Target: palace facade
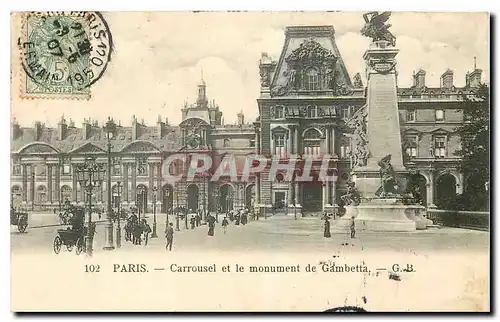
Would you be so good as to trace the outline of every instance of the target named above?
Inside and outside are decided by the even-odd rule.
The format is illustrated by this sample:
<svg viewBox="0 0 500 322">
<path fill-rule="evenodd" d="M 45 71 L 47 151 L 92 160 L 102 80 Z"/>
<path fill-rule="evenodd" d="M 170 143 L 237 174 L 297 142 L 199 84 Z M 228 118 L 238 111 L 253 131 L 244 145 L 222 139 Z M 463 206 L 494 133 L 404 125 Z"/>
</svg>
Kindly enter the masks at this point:
<svg viewBox="0 0 500 322">
<path fill-rule="evenodd" d="M 290 213 L 290 209 L 308 214 L 315 214 L 336 208 L 349 180 L 352 167 L 351 123 L 359 109 L 366 105 L 366 91 L 359 73 L 349 74 L 336 45 L 333 26 L 315 26 L 311 27 L 288 27 L 282 52 L 277 62 L 263 52 L 260 62 L 261 90 L 257 101 L 260 117 L 254 122 L 246 124 L 243 113 L 239 113 L 237 125 L 224 125 L 222 113 L 215 101 L 208 101 L 204 80 L 198 85 L 196 103 L 187 104 L 181 109 L 182 123 L 173 126 L 159 116 L 156 125 L 147 125 L 133 116 L 131 126 L 118 125 L 111 141 L 112 171 L 112 197 L 115 205 L 120 199 L 123 207 L 138 205 L 151 212 L 154 200 L 158 211 L 165 212 L 177 206 L 184 206 L 190 209 L 222 210 L 255 206 L 262 210 L 277 213 Z M 460 103 L 463 95 L 473 95 L 481 80 L 481 70 L 474 68 L 466 77 L 466 87 L 455 87 L 453 71 L 447 70 L 442 74 L 439 88 L 426 87 L 426 71 L 420 70 L 413 75 L 413 87 L 397 89 L 405 167 L 419 170 L 426 205 L 433 208 L 445 196 L 463 192 L 464 178 L 457 168 L 458 159 L 454 154 L 461 144 L 454 130 L 464 122 Z M 56 129 L 35 121 L 34 127 L 22 127 L 14 119 L 12 127 L 11 162 L 11 193 L 14 206 L 32 209 L 56 209 L 66 200 L 82 205 L 87 197 L 77 182 L 75 165 L 82 163 L 90 155 L 98 162 L 107 163 L 107 139 L 103 126 L 88 118 L 80 127 L 62 117 Z M 281 174 L 270 180 L 267 169 L 243 182 L 223 177 L 217 182 L 209 182 L 209 172 L 188 181 L 184 178 L 174 184 L 165 182 L 165 173 L 186 173 L 193 154 L 209 155 L 217 166 L 226 155 L 234 155 L 238 164 L 254 153 L 281 160 L 306 156 L 314 158 L 313 169 L 320 165 L 325 155 L 329 157 L 329 168 L 339 177 L 336 182 L 321 182 L 315 170 L 311 182 L 286 181 Z M 106 183 L 91 196 L 93 204 L 105 205 L 107 201 Z M 184 162 L 175 163 L 168 169 L 164 169 L 164 161 L 173 154 L 184 154 Z M 117 182 L 124 186 L 123 192 L 119 195 Z"/>
<path fill-rule="evenodd" d="M 283 180 L 283 176 L 269 180 L 261 180 L 257 187 L 256 203 L 266 206 L 280 204 L 290 212 L 294 205 L 301 207 L 304 213 L 316 213 L 336 207 L 340 201 L 340 196 L 346 192 L 346 183 L 350 178 L 352 167 L 352 123 L 356 114 L 367 102 L 366 90 L 359 72 L 351 76 L 348 72 L 336 45 L 334 28 L 330 26 L 315 26 L 311 27 L 287 27 L 285 33 L 285 41 L 280 57 L 276 62 L 263 52 L 260 62 L 261 92 L 258 101 L 260 119 L 257 123 L 257 153 L 283 159 L 306 156 L 315 158 L 318 165 L 325 156 L 329 156 L 329 168 L 339 176 L 336 182 L 321 182 L 315 173 L 316 181 L 303 183 Z M 420 70 L 413 75 L 413 86 L 409 88 L 397 88 L 399 115 L 405 166 L 409 169 L 418 169 L 421 177 L 420 191 L 424 192 L 424 204 L 434 208 L 445 196 L 463 193 L 464 177 L 457 168 L 458 159 L 454 154 L 461 144 L 455 130 L 464 122 L 460 102 L 464 94 L 473 95 L 481 80 L 481 70 L 475 69 L 466 75 L 466 87 L 455 87 L 453 70 L 445 70 L 441 77 L 439 88 L 426 87 L 426 71 Z M 267 178 L 267 173 L 260 173 L 261 177 Z M 378 140 L 375 136 L 368 140 Z"/>
</svg>

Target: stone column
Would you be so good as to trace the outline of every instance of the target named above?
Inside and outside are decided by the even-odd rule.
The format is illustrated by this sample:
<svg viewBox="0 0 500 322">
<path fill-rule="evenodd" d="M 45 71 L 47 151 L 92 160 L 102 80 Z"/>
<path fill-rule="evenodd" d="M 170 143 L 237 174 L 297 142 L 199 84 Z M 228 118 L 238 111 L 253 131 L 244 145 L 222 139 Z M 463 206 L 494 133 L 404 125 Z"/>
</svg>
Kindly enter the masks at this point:
<svg viewBox="0 0 500 322">
<path fill-rule="evenodd" d="M 300 205 L 301 203 L 301 202 L 299 198 L 299 183 L 295 181 L 294 184 L 294 190 L 296 205 Z"/>
<path fill-rule="evenodd" d="M 27 202 L 27 196 L 28 196 L 27 192 L 28 188 L 28 171 L 27 166 L 26 164 L 22 164 L 22 200 L 23 202 Z"/>
<path fill-rule="evenodd" d="M 325 210 L 325 206 L 327 201 L 327 186 L 323 181 L 322 186 L 322 208 L 323 212 Z"/>
<path fill-rule="evenodd" d="M 31 169 L 30 184 L 30 201 L 36 201 L 35 198 L 35 176 L 36 176 L 35 169 L 35 165 L 31 165 Z M 34 173 L 35 175 L 33 175 Z"/>
<path fill-rule="evenodd" d="M 156 191 L 157 201 L 163 202 L 162 197 L 162 172 L 161 163 L 158 163 L 156 164 L 157 168 L 157 178 L 156 176 L 157 182 L 157 193 Z"/>
<path fill-rule="evenodd" d="M 325 146 L 325 150 L 326 154 L 330 154 L 330 131 L 329 126 L 326 126 L 325 129 L 325 135 L 326 139 Z"/>
<path fill-rule="evenodd" d="M 131 195 L 130 197 L 133 204 L 136 204 L 136 189 L 137 183 L 136 185 L 137 168 L 136 163 L 132 163 L 134 164 L 131 164 L 132 172 L 131 185 Z"/>
<path fill-rule="evenodd" d="M 330 154 L 333 155 L 336 153 L 335 144 L 335 127 L 332 125 L 330 128 Z"/>
<path fill-rule="evenodd" d="M 81 202 L 85 204 L 86 204 L 86 193 L 85 188 L 84 190 L 81 186 L 80 188 L 80 193 L 79 202 Z M 90 198 L 91 198 L 90 194 L 89 197 Z"/>
<path fill-rule="evenodd" d="M 148 166 L 149 164 L 148 171 L 149 169 L 148 176 L 148 186 L 149 184 L 148 193 L 148 203 L 152 203 L 153 199 L 153 191 L 154 183 L 155 169 L 156 163 L 149 163 Z"/>
<path fill-rule="evenodd" d="M 432 170 L 429 174 L 429 181 L 427 185 L 427 206 L 430 208 L 436 208 L 436 206 L 434 203 L 434 186 L 435 184 L 434 173 Z"/>
<path fill-rule="evenodd" d="M 61 168 L 58 163 L 56 166 L 55 164 L 55 192 L 56 200 L 62 203 L 64 200 L 61 199 L 60 181 L 61 169 Z"/>
<path fill-rule="evenodd" d="M 77 181 L 76 168 L 76 164 L 72 164 L 72 201 L 75 202 L 77 201 L 78 183 Z"/>
<path fill-rule="evenodd" d="M 329 205 L 331 205 L 330 192 L 330 182 L 326 181 L 328 182 L 324 183 L 326 198 L 324 201 L 324 204 Z"/>
<path fill-rule="evenodd" d="M 51 164 L 47 164 L 47 185 L 48 195 L 48 199 L 47 201 L 51 203 L 53 202 L 53 194 L 52 175 L 52 170 L 53 166 Z"/>
<path fill-rule="evenodd" d="M 331 205 L 335 206 L 337 205 L 336 200 L 336 181 L 333 181 L 329 184 L 331 184 Z"/>
<path fill-rule="evenodd" d="M 293 199 L 294 185 L 293 181 L 289 183 L 288 192 L 288 196 L 287 196 L 288 201 L 288 205 L 292 205 L 294 200 Z"/>
<path fill-rule="evenodd" d="M 299 149 L 298 138 L 298 127 L 295 127 L 294 130 L 294 153 L 297 154 L 298 154 Z"/>
<path fill-rule="evenodd" d="M 129 196 L 128 177 L 128 170 L 129 166 L 128 163 L 123 163 L 122 166 L 122 170 L 123 192 L 123 200 L 124 202 L 128 202 L 129 200 Z"/>
</svg>

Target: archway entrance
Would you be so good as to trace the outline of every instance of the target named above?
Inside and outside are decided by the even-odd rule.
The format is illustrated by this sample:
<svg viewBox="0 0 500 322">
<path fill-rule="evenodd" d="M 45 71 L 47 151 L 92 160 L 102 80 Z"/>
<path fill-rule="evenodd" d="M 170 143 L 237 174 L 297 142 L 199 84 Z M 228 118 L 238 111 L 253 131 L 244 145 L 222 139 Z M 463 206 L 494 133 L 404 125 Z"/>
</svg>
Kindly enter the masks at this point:
<svg viewBox="0 0 500 322">
<path fill-rule="evenodd" d="M 436 198 L 435 203 L 437 207 L 441 209 L 445 209 L 450 208 L 455 201 L 456 197 L 456 180 L 454 176 L 450 174 L 443 174 L 437 179 L 436 192 Z"/>
<path fill-rule="evenodd" d="M 321 212 L 323 207 L 322 183 L 317 181 L 312 182 L 305 182 L 302 184 L 303 198 L 302 197 L 303 203 L 302 207 L 304 212 Z"/>
<path fill-rule="evenodd" d="M 161 212 L 164 213 L 172 213 L 173 201 L 173 188 L 171 185 L 167 184 L 162 187 L 162 201 Z"/>
<path fill-rule="evenodd" d="M 234 202 L 234 191 L 233 187 L 229 184 L 225 184 L 220 187 L 219 192 L 220 193 L 219 198 L 219 204 L 220 210 L 222 213 L 226 213 L 229 211 L 233 210 Z"/>
<path fill-rule="evenodd" d="M 137 191 L 136 198 L 136 204 L 138 208 L 141 213 L 146 213 L 147 211 L 147 206 L 148 202 L 147 195 L 148 188 L 144 185 L 141 184 L 137 186 L 136 191 Z"/>
<path fill-rule="evenodd" d="M 188 212 L 191 213 L 197 212 L 198 208 L 199 189 L 197 185 L 196 184 L 192 184 L 187 187 L 187 204 Z"/>
<path fill-rule="evenodd" d="M 252 208 L 254 204 L 255 200 L 255 184 L 251 184 L 246 187 L 245 194 L 245 207 L 248 208 Z"/>
</svg>

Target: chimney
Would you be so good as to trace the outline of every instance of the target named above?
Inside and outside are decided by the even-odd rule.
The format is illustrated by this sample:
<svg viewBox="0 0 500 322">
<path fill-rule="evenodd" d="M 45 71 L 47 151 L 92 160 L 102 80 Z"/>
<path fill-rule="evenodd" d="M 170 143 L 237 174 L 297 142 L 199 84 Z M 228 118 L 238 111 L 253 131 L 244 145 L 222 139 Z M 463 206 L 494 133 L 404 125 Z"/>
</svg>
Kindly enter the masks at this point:
<svg viewBox="0 0 500 322">
<path fill-rule="evenodd" d="M 132 117 L 132 139 L 133 141 L 137 140 L 137 139 L 139 135 L 139 125 L 137 121 L 137 119 L 134 114 Z"/>
<path fill-rule="evenodd" d="M 426 73 L 424 70 L 420 69 L 418 72 L 413 74 L 413 86 L 417 88 L 424 88 L 425 86 L 425 77 Z"/>
<path fill-rule="evenodd" d="M 43 124 L 41 122 L 37 121 L 35 123 L 35 141 L 39 141 L 41 139 L 43 128 Z"/>
<path fill-rule="evenodd" d="M 453 76 L 454 74 L 452 70 L 451 69 L 447 69 L 441 76 L 440 81 L 440 87 L 443 88 L 451 88 L 453 85 Z"/>
<path fill-rule="evenodd" d="M 16 118 L 14 118 L 12 124 L 12 139 L 14 140 L 18 138 L 22 135 L 22 131 L 20 126 Z"/>
<path fill-rule="evenodd" d="M 90 119 L 84 119 L 84 121 L 82 124 L 82 138 L 83 140 L 87 140 L 90 139 L 91 129 L 92 126 L 91 123 Z"/>
<path fill-rule="evenodd" d="M 160 115 L 158 115 L 157 124 L 157 134 L 158 138 L 162 138 L 163 136 L 164 131 L 165 127 L 165 123 L 162 122 L 162 119 Z"/>
<path fill-rule="evenodd" d="M 62 116 L 60 121 L 58 124 L 58 140 L 62 141 L 63 140 L 65 139 L 67 130 L 67 124 L 65 119 L 64 116 Z"/>
<path fill-rule="evenodd" d="M 237 114 L 238 124 L 239 126 L 240 124 L 240 126 L 244 124 L 244 115 L 241 109 L 240 113 Z"/>
<path fill-rule="evenodd" d="M 475 69 L 473 72 L 469 73 L 467 73 L 466 78 L 466 86 L 469 87 L 478 87 L 481 82 L 482 69 Z"/>
</svg>

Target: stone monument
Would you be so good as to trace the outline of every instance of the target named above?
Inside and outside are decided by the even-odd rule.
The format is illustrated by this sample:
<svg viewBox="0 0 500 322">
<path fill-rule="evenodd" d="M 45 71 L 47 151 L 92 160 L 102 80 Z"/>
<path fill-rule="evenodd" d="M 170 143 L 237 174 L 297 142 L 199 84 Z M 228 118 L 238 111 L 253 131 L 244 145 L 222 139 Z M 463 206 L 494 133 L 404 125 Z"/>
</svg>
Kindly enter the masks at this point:
<svg viewBox="0 0 500 322">
<path fill-rule="evenodd" d="M 401 139 L 397 97 L 395 59 L 399 51 L 395 47 L 396 39 L 389 31 L 390 24 L 386 24 L 391 12 L 371 12 L 364 15 L 365 25 L 360 32 L 373 40 L 364 55 L 366 65 L 367 87 L 367 98 L 366 105 L 356 115 L 354 121 L 354 145 L 353 180 L 361 196 L 361 203 L 357 206 L 356 229 L 362 231 L 416 231 L 416 223 L 407 215 L 411 207 L 403 202 L 403 196 L 406 184 L 405 179 L 407 172 L 403 164 L 403 153 L 401 147 Z"/>
</svg>

